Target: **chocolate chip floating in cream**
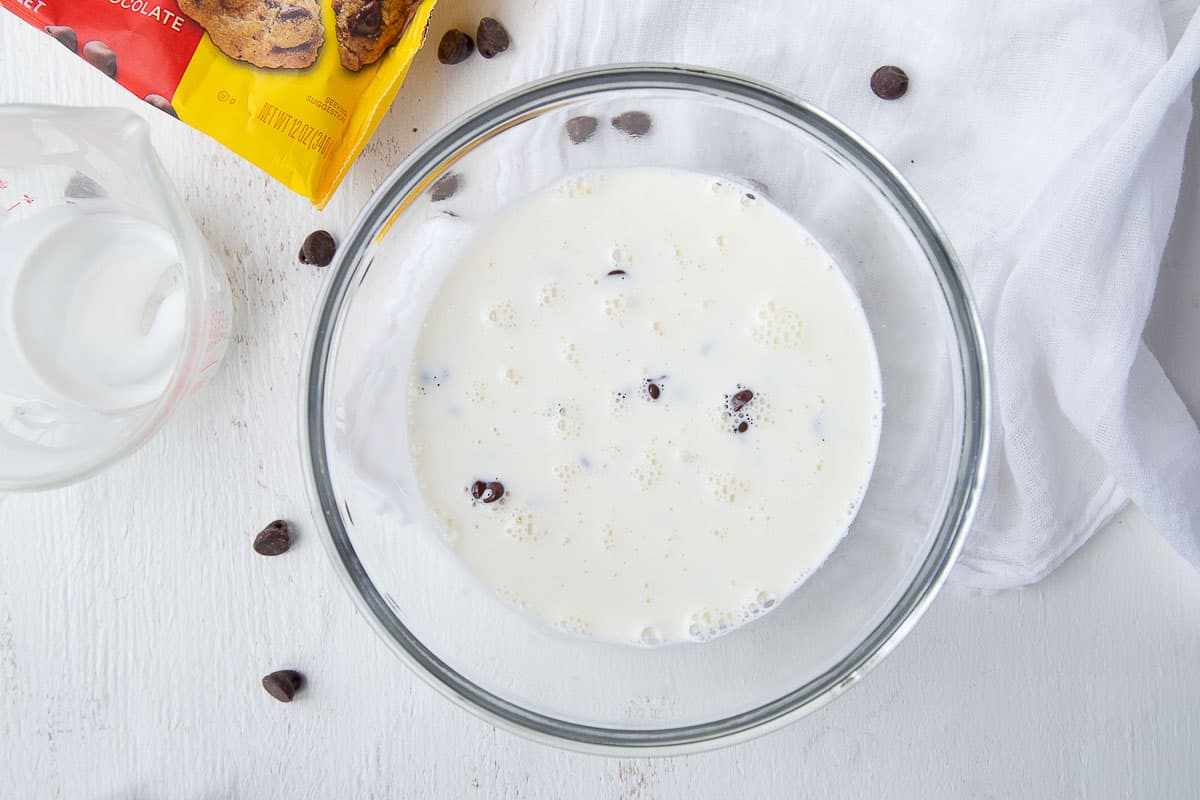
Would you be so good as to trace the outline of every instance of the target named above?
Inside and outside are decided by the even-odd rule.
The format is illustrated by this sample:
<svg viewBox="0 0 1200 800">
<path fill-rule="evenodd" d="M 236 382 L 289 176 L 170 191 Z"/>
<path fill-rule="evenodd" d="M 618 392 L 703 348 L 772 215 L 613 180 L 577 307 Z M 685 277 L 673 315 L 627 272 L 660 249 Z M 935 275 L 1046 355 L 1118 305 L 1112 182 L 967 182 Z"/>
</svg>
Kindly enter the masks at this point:
<svg viewBox="0 0 1200 800">
<path fill-rule="evenodd" d="M 737 413 L 753 399 L 754 393 L 748 389 L 743 389 L 733 394 L 729 399 L 729 407 L 732 412 Z"/>
</svg>

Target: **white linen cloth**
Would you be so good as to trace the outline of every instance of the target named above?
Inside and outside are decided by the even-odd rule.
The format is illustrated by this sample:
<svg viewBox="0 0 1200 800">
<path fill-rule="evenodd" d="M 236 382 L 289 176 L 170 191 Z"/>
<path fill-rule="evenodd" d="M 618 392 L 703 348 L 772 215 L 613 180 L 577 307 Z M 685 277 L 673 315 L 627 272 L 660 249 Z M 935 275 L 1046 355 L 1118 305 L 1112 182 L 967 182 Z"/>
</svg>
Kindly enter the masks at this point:
<svg viewBox="0 0 1200 800">
<path fill-rule="evenodd" d="M 1164 7 L 1156 0 L 1008 0 L 998 4 L 956 0 L 759 0 L 625 0 L 532 0 L 529 13 L 507 21 L 513 34 L 512 78 L 527 81 L 575 67 L 634 61 L 679 62 L 731 70 L 779 86 L 825 109 L 863 135 L 906 175 L 942 223 L 962 260 L 980 310 L 993 357 L 994 401 L 993 447 L 985 496 L 953 580 L 988 591 L 1036 582 L 1060 564 L 1129 500 L 1136 502 L 1184 557 L 1200 568 L 1200 431 L 1174 387 L 1142 339 L 1179 193 L 1191 107 L 1189 87 L 1200 62 L 1200 22 L 1190 18 L 1173 48 L 1164 29 Z M 899 102 L 880 101 L 867 86 L 872 71 L 883 63 L 901 65 L 911 77 L 910 90 Z"/>
</svg>

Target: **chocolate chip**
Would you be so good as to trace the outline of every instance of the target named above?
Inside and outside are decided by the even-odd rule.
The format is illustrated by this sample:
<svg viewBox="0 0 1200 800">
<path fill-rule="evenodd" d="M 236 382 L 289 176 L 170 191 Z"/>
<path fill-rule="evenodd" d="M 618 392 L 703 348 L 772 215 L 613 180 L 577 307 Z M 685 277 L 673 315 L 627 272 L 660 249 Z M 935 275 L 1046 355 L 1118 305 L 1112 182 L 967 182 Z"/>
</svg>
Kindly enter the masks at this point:
<svg viewBox="0 0 1200 800">
<path fill-rule="evenodd" d="M 895 100 L 906 94 L 908 87 L 909 79 L 905 71 L 899 67 L 891 65 L 885 65 L 877 69 L 871 76 L 870 85 L 873 92 L 879 97 L 886 100 Z"/>
<path fill-rule="evenodd" d="M 263 677 L 261 682 L 265 691 L 278 701 L 285 703 L 291 702 L 304 683 L 304 677 L 300 672 L 293 670 L 280 670 Z"/>
<path fill-rule="evenodd" d="M 78 53 L 78 38 L 75 30 L 67 26 L 46 26 L 45 31 L 73 53 Z"/>
<path fill-rule="evenodd" d="M 509 48 L 510 44 L 509 34 L 499 21 L 490 17 L 483 17 L 478 26 L 476 36 L 476 43 L 481 56 L 486 59 L 490 59 Z"/>
<path fill-rule="evenodd" d="M 446 65 L 458 64 L 468 59 L 474 50 L 474 44 L 472 38 L 465 32 L 455 29 L 446 31 L 439 44 L 437 53 L 439 62 Z"/>
<path fill-rule="evenodd" d="M 501 499 L 505 492 L 503 484 L 497 481 L 493 481 L 487 483 L 481 499 L 483 503 L 492 503 Z"/>
<path fill-rule="evenodd" d="M 289 524 L 283 520 L 275 520 L 256 535 L 253 544 L 253 550 L 263 556 L 274 556 L 279 555 L 289 550 L 292 540 Z"/>
<path fill-rule="evenodd" d="M 149 94 L 144 99 L 145 102 L 177 119 L 179 118 L 177 113 L 173 106 L 164 96 L 157 94 Z"/>
<path fill-rule="evenodd" d="M 331 234 L 323 230 L 318 230 L 309 234 L 302 244 L 298 257 L 301 263 L 321 267 L 328 266 L 333 259 L 337 247 L 336 242 Z"/>
<path fill-rule="evenodd" d="M 376 0 L 369 0 L 359 11 L 351 15 L 348 21 L 348 30 L 353 36 L 370 37 L 378 36 L 382 30 L 383 22 L 382 5 Z"/>
<path fill-rule="evenodd" d="M 477 480 L 470 486 L 470 493 L 473 499 L 480 500 L 483 496 L 488 485 L 483 481 Z"/>
<path fill-rule="evenodd" d="M 431 188 L 431 200 L 434 202 L 440 202 L 450 198 L 456 193 L 459 187 L 459 178 L 457 173 L 448 173 L 436 181 Z"/>
<path fill-rule="evenodd" d="M 748 389 L 743 389 L 729 397 L 729 408 L 734 413 L 738 412 L 753 399 L 754 395 L 752 391 Z"/>
<path fill-rule="evenodd" d="M 69 180 L 64 190 L 64 196 L 69 199 L 87 199 L 108 197 L 107 191 L 90 177 L 77 171 Z"/>
<path fill-rule="evenodd" d="M 117 74 L 117 62 L 115 52 L 106 44 L 99 41 L 90 41 L 83 46 L 82 55 L 84 59 L 109 77 L 115 79 Z"/>
<path fill-rule="evenodd" d="M 761 181 L 756 179 L 747 177 L 743 179 L 747 184 L 761 194 L 766 195 L 769 191 L 769 187 Z"/>
<path fill-rule="evenodd" d="M 279 11 L 277 21 L 287 22 L 301 20 L 311 19 L 313 15 L 309 9 L 299 6 L 285 6 Z"/>
<path fill-rule="evenodd" d="M 595 133 L 598 128 L 599 123 L 595 117 L 585 115 L 571 118 L 566 122 L 565 127 L 568 137 L 573 144 L 580 144 L 591 138 Z"/>
<path fill-rule="evenodd" d="M 652 121 L 649 114 L 639 111 L 627 111 L 615 117 L 610 121 L 613 127 L 629 136 L 637 138 L 645 135 L 651 129 Z"/>
<path fill-rule="evenodd" d="M 746 421 L 742 421 L 733 429 L 737 433 L 743 433 L 747 431 L 749 427 L 749 423 Z"/>
<path fill-rule="evenodd" d="M 625 270 L 621 269 L 613 269 L 607 273 L 607 276 L 623 276 L 627 274 Z"/>
<path fill-rule="evenodd" d="M 655 383 L 652 382 L 647 385 L 647 392 L 652 400 L 657 400 L 661 394 L 661 388 Z"/>
</svg>

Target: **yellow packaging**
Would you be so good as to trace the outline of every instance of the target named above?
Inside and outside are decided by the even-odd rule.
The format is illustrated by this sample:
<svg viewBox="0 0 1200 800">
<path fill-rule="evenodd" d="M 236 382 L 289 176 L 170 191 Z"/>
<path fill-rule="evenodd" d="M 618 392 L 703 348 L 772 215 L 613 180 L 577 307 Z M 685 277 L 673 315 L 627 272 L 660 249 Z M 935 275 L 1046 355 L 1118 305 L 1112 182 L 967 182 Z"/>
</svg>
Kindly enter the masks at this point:
<svg viewBox="0 0 1200 800">
<path fill-rule="evenodd" d="M 31 0 L 0 0 L 0 5 L 47 32 L 66 47 L 152 105 L 206 133 L 323 208 L 388 109 L 425 37 L 435 0 L 75 0 L 71 4 Z"/>
</svg>

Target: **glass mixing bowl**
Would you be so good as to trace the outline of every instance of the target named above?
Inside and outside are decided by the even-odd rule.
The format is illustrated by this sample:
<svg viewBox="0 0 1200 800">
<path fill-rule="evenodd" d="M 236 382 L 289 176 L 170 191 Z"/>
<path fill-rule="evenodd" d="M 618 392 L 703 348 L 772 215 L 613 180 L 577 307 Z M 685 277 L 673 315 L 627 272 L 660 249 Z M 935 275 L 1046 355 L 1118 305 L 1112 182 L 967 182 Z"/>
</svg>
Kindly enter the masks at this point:
<svg viewBox="0 0 1200 800">
<path fill-rule="evenodd" d="M 302 443 L 312 501 L 327 529 L 330 551 L 364 613 L 409 666 L 452 699 L 492 722 L 542 741 L 579 749 L 640 755 L 694 750 L 748 738 L 806 714 L 846 690 L 901 640 L 931 601 L 960 550 L 980 489 L 987 448 L 988 397 L 984 343 L 961 272 L 940 229 L 897 172 L 844 126 L 799 100 L 735 76 L 671 66 L 626 66 L 571 73 L 520 89 L 456 121 L 413 154 L 378 190 L 343 243 L 315 314 L 303 376 Z M 855 521 L 838 548 L 815 574 L 766 616 L 711 642 L 646 649 L 571 638 L 519 612 L 472 575 L 438 534 L 416 484 L 408 440 L 406 399 L 415 342 L 435 292 L 463 249 L 505 207 L 574 172 L 641 166 L 678 168 L 733 178 L 753 186 L 802 223 L 840 265 L 862 301 L 878 350 L 885 406 L 876 468 Z M 610 127 L 609 119 L 630 110 L 647 112 L 654 122 L 648 135 L 634 139 Z M 582 114 L 602 121 L 589 141 L 573 145 L 563 127 Z"/>
</svg>

